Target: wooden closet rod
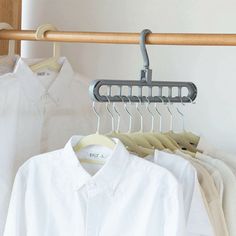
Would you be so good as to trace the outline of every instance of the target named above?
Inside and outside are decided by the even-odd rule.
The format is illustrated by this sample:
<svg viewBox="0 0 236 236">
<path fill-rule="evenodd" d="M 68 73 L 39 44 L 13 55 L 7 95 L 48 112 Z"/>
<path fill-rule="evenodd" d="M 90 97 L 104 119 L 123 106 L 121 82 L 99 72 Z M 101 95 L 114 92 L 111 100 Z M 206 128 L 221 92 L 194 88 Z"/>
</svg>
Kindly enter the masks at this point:
<svg viewBox="0 0 236 236">
<path fill-rule="evenodd" d="M 91 43 L 118 44 L 138 44 L 140 39 L 140 33 L 129 33 L 107 32 L 86 32 L 64 31 L 47 31 L 42 41 L 64 42 Z M 152 33 L 147 36 L 146 41 L 147 44 L 160 45 L 185 45 L 208 46 L 236 46 L 236 34 L 196 34 L 174 33 Z M 15 40 L 35 40 L 35 31 L 31 30 L 0 30 L 0 40 L 8 39 Z"/>
</svg>

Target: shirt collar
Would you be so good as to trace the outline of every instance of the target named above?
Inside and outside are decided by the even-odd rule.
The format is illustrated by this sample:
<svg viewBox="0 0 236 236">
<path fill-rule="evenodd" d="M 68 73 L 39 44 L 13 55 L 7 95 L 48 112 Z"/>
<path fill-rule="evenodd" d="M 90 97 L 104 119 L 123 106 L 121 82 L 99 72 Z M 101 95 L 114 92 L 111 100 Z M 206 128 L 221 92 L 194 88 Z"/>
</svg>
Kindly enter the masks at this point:
<svg viewBox="0 0 236 236">
<path fill-rule="evenodd" d="M 74 151 L 73 148 L 74 145 L 79 142 L 82 136 L 73 136 L 68 142 L 62 151 L 62 158 L 63 164 L 59 167 L 65 169 L 66 178 L 72 186 L 74 190 L 79 190 L 83 186 L 90 183 L 94 184 L 100 188 L 105 189 L 109 191 L 115 191 L 115 190 L 119 183 L 125 170 L 127 167 L 130 160 L 130 156 L 129 153 L 124 146 L 118 139 L 113 139 L 116 143 L 115 147 L 112 151 L 112 154 L 108 158 L 106 162 L 96 174 L 92 176 L 83 168 Z"/>
<path fill-rule="evenodd" d="M 47 94 L 56 102 L 60 102 L 62 99 L 66 89 L 69 88 L 70 83 L 73 78 L 74 73 L 72 68 L 70 64 L 66 58 L 63 57 L 59 58 L 59 64 L 61 64 L 62 65 L 60 70 L 54 81 L 50 87 L 48 91 L 46 91 L 46 90 L 40 82 L 40 79 L 36 77 L 34 73 L 30 68 L 30 66 L 26 63 L 24 59 L 20 58 L 17 61 L 13 72 L 15 76 L 20 82 L 28 96 L 31 99 L 35 102 L 37 102 L 46 94 Z"/>
<path fill-rule="evenodd" d="M 10 55 L 3 55 L 5 56 L 0 56 L 0 76 L 4 75 L 9 74 L 11 75 L 14 69 L 16 63 L 19 57 L 18 55 L 8 56 Z"/>
</svg>

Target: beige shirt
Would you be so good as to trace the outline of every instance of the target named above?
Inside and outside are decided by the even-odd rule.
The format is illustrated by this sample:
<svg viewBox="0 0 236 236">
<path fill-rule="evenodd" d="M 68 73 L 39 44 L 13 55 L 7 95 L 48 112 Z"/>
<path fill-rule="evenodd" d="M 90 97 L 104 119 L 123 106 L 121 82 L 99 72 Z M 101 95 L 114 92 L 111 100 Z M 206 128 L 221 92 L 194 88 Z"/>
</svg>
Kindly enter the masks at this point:
<svg viewBox="0 0 236 236">
<path fill-rule="evenodd" d="M 201 160 L 199 160 L 199 162 L 208 172 L 211 176 L 213 180 L 216 187 L 218 193 L 220 197 L 221 203 L 222 205 L 223 203 L 223 198 L 224 188 L 223 179 L 221 174 L 218 170 L 217 168 L 206 162 Z"/>
<path fill-rule="evenodd" d="M 200 153 L 196 153 L 196 157 L 205 162 L 213 166 L 219 170 L 222 176 L 224 185 L 223 202 L 223 208 L 225 217 L 229 232 L 229 235 L 233 235 L 232 236 L 236 235 L 236 226 L 235 222 L 236 216 L 236 178 L 233 172 L 223 161 L 216 159 L 212 158 L 209 156 Z"/>
<path fill-rule="evenodd" d="M 217 236 L 227 236 L 229 235 L 223 210 L 219 194 L 218 193 L 213 179 L 206 169 L 199 161 L 200 160 L 196 160 L 188 155 L 184 154 L 180 151 L 176 151 L 176 153 L 191 161 L 191 162 L 197 171 L 198 179 L 200 184 L 207 204 L 206 206 L 208 209 L 210 219 L 212 224 L 214 228 L 215 234 Z"/>
</svg>

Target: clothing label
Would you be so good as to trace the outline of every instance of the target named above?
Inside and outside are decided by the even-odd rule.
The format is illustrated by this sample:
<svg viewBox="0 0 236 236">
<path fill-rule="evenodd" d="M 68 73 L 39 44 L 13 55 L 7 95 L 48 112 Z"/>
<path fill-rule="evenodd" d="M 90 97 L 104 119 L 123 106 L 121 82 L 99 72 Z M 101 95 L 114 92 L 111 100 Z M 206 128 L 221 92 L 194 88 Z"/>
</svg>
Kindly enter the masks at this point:
<svg viewBox="0 0 236 236">
<path fill-rule="evenodd" d="M 104 155 L 106 154 L 100 153 L 89 152 L 87 153 L 80 153 L 79 158 L 80 159 L 92 160 L 97 161 L 104 161 L 102 162 L 106 161 L 106 160 L 109 155 Z"/>
<path fill-rule="evenodd" d="M 37 72 L 37 76 L 50 76 L 51 74 L 52 73 L 46 72 Z"/>
<path fill-rule="evenodd" d="M 94 161 L 102 161 L 102 162 L 106 161 L 109 156 L 110 156 L 111 152 L 111 150 L 103 148 L 87 148 L 89 149 L 84 149 L 80 151 L 77 155 L 79 159 L 84 159 Z"/>
</svg>

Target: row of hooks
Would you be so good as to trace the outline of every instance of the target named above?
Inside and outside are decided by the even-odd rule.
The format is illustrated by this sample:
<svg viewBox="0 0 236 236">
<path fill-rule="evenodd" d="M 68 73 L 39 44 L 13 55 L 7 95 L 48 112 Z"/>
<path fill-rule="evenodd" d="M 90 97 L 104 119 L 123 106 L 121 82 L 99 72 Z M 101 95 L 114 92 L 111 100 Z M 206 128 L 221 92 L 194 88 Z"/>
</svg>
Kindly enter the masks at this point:
<svg viewBox="0 0 236 236">
<path fill-rule="evenodd" d="M 146 109 L 151 117 L 151 124 L 150 133 L 154 132 L 154 125 L 156 117 L 157 117 L 159 123 L 158 124 L 158 131 L 162 133 L 162 125 L 163 117 L 158 107 L 159 103 L 155 103 L 154 106 L 155 113 L 151 110 L 150 105 L 151 105 L 150 101 L 148 97 L 146 97 L 146 101 L 145 103 L 138 97 L 136 98 L 140 101 L 135 103 L 131 101 L 129 96 L 123 96 L 119 98 L 123 101 L 123 103 L 124 109 L 128 115 L 129 117 L 129 122 L 128 129 L 127 133 L 131 133 L 132 131 L 133 116 L 131 111 L 128 109 L 128 105 L 133 106 L 135 106 L 136 110 L 136 111 L 139 115 L 140 119 L 140 132 L 144 132 L 144 117 L 140 109 L 140 106 L 145 106 Z M 121 114 L 118 110 L 116 106 L 116 103 L 111 101 L 109 96 L 105 96 L 107 100 L 106 103 L 106 109 L 111 118 L 111 131 L 114 132 L 119 133 L 120 131 Z M 185 126 L 184 113 L 180 111 L 178 107 L 173 105 L 173 104 L 168 97 L 160 97 L 161 100 L 163 105 L 166 105 L 167 110 L 170 116 L 170 120 L 169 129 L 171 131 L 173 131 L 173 126 L 174 114 L 171 110 L 171 107 L 174 107 L 179 115 L 181 116 L 182 122 L 182 131 L 185 131 Z M 94 100 L 93 103 L 92 107 L 95 114 L 97 118 L 97 126 L 96 133 L 100 132 L 101 121 L 101 117 L 99 113 L 96 108 L 96 103 Z M 187 98 L 191 104 L 195 104 L 195 103 L 191 98 Z M 117 116 L 117 123 L 115 126 L 115 121 L 114 112 Z M 185 106 L 185 102 L 181 102 L 182 105 Z M 130 102 L 125 102 L 128 100 Z M 112 111 L 111 109 L 112 106 Z"/>
</svg>

